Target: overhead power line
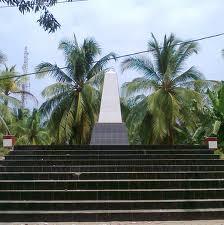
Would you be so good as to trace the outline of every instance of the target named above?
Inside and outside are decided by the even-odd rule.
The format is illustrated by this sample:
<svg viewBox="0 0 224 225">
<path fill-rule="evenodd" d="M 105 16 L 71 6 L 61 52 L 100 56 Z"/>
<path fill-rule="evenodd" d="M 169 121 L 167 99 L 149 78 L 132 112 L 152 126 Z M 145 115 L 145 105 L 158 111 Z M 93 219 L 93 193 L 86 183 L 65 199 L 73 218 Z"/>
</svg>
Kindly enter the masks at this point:
<svg viewBox="0 0 224 225">
<path fill-rule="evenodd" d="M 89 0 L 66 0 L 62 1 L 57 1 L 56 4 L 60 4 L 71 3 L 76 2 L 87 1 Z M 19 6 L 15 5 L 2 5 L 4 6 L 0 6 L 0 9 L 7 8 L 14 8 Z M 54 6 L 53 4 L 51 7 Z M 36 5 L 38 4 L 33 4 Z"/>
<path fill-rule="evenodd" d="M 220 34 L 210 35 L 212 36 L 207 36 L 196 39 L 194 39 L 187 41 L 178 42 L 178 43 L 173 45 L 173 46 L 177 46 L 183 44 L 191 43 L 201 41 L 208 39 L 214 38 L 222 36 L 224 36 L 224 33 L 218 33 Z M 141 51 L 128 54 L 119 56 L 116 57 L 116 59 L 127 57 L 137 55 L 146 53 L 154 51 L 152 50 L 143 50 L 145 51 Z M 160 49 L 164 48 L 162 47 L 158 48 Z"/>
<path fill-rule="evenodd" d="M 218 37 L 223 36 L 224 36 L 224 31 L 223 33 L 219 33 L 214 35 L 206 36 L 200 38 L 194 39 L 187 41 L 178 42 L 172 46 L 176 46 L 184 44 L 196 42 L 201 41 Z M 0 78 L 0 81 L 3 80 L 14 78 L 18 78 L 21 77 L 34 75 L 49 72 L 51 72 L 57 69 L 52 69 L 50 70 L 45 70 L 38 72 L 34 72 L 25 74 L 17 75 L 9 77 L 6 77 Z M 140 51 L 131 53 L 118 56 L 116 56 L 115 59 L 119 59 L 127 57 L 133 56 L 150 52 L 154 51 L 152 50 L 143 50 L 145 51 Z M 63 67 L 56 68 L 62 70 L 68 68 L 68 66 L 65 66 Z M 115 58 L 110 58 L 109 60 L 113 60 Z M 92 63 L 96 63 L 100 61 L 96 61 Z M 163 49 L 163 47 L 158 48 L 161 49 Z"/>
</svg>

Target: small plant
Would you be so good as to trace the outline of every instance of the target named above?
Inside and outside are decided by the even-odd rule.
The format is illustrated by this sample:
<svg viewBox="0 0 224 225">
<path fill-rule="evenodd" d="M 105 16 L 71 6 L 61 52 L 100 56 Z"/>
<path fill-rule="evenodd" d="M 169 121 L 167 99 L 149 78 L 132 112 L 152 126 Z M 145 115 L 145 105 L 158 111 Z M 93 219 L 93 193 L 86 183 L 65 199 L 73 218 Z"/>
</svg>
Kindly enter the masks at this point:
<svg viewBox="0 0 224 225">
<path fill-rule="evenodd" d="M 0 157 L 4 156 L 8 154 L 10 150 L 6 148 L 0 147 Z"/>
</svg>

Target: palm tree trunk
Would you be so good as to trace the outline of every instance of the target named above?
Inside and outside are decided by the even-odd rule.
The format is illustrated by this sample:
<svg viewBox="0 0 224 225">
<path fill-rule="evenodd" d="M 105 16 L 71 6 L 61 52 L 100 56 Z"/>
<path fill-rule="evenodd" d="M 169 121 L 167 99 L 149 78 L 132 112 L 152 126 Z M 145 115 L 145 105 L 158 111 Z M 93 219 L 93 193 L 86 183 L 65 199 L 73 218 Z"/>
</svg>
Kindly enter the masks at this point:
<svg viewBox="0 0 224 225">
<path fill-rule="evenodd" d="M 169 128 L 168 133 L 169 131 L 168 138 L 168 143 L 169 145 L 173 145 L 174 143 L 174 136 L 173 129 L 169 124 Z"/>
<path fill-rule="evenodd" d="M 8 100 L 4 100 L 4 105 L 7 106 L 8 106 Z M 7 91 L 5 91 L 5 95 L 8 97 L 9 96 L 9 92 Z"/>
</svg>

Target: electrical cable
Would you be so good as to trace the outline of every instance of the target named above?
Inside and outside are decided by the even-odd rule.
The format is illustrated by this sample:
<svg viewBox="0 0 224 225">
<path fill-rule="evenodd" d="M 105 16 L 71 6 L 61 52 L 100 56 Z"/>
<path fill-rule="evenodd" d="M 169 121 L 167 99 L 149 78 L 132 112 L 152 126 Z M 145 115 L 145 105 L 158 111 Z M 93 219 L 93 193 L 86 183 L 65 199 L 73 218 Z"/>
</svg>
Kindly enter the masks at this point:
<svg viewBox="0 0 224 225">
<path fill-rule="evenodd" d="M 219 33 L 214 35 L 206 36 L 200 38 L 194 39 L 187 41 L 178 42 L 172 46 L 176 46 L 189 43 L 197 42 L 201 41 L 218 37 L 223 36 L 224 36 L 224 31 L 223 33 Z M 21 77 L 34 75 L 42 73 L 50 72 L 56 70 L 56 69 L 51 69 L 53 70 L 46 70 L 38 72 L 34 72 L 25 74 L 17 75 L 9 77 L 6 77 L 0 78 L 0 82 L 2 80 L 8 79 Z M 150 52 L 154 51 L 152 50 L 143 50 L 145 51 L 140 51 L 132 53 L 122 55 L 114 57 L 116 58 L 114 59 L 119 59 L 127 57 L 133 56 Z M 62 70 L 68 68 L 68 66 L 63 66 L 65 67 L 60 67 L 56 68 Z M 98 60 L 99 61 L 95 61 L 92 63 L 96 63 L 100 61 Z M 112 60 L 115 58 L 111 58 L 108 60 Z M 163 49 L 163 47 L 158 48 L 161 49 Z"/>
</svg>

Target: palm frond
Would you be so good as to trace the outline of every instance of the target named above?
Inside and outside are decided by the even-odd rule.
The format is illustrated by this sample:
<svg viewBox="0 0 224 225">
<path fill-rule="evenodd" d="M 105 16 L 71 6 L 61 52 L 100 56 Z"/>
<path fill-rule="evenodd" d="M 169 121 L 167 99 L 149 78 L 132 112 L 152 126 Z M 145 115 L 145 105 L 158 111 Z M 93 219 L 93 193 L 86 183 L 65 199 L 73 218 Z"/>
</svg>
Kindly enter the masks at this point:
<svg viewBox="0 0 224 225">
<path fill-rule="evenodd" d="M 42 104 L 40 108 L 40 112 L 44 115 L 48 115 L 51 114 L 52 111 L 56 106 L 60 107 L 60 104 L 64 99 L 69 98 L 70 95 L 66 93 L 62 93 L 55 95 L 52 97 L 48 99 Z"/>
<path fill-rule="evenodd" d="M 135 70 L 135 71 L 143 73 L 145 77 L 148 77 L 149 79 L 157 81 L 157 82 L 161 80 L 161 79 L 160 75 L 156 74 L 158 73 L 156 72 L 152 62 L 148 59 L 145 57 L 130 57 L 122 62 L 122 72 L 127 71 L 125 70 L 131 69 Z"/>
<path fill-rule="evenodd" d="M 18 90 L 16 91 L 12 91 L 12 94 L 15 94 L 24 95 L 32 100 L 33 100 L 33 101 L 37 106 L 38 104 L 38 99 L 31 93 L 27 91 L 22 90 Z"/>
<path fill-rule="evenodd" d="M 69 57 L 70 57 L 71 53 L 75 50 L 73 49 L 77 49 L 79 48 L 76 42 L 68 40 L 62 40 L 59 44 L 58 48 L 59 50 L 63 50 L 63 51 L 65 58 L 66 62 Z"/>
<path fill-rule="evenodd" d="M 10 133 L 10 132 L 9 128 L 6 123 L 2 115 L 0 115 L 0 122 L 8 133 L 9 135 Z"/>
<path fill-rule="evenodd" d="M 183 83 L 199 80 L 203 80 L 204 78 L 204 77 L 201 72 L 197 70 L 193 65 L 191 68 L 190 68 L 186 71 L 180 75 L 176 76 L 172 81 L 175 85 L 179 85 L 180 82 L 183 86 Z"/>
<path fill-rule="evenodd" d="M 161 47 L 153 34 L 151 34 L 152 38 L 153 39 L 148 42 L 148 48 L 149 50 L 152 54 L 154 56 L 155 68 L 158 72 L 156 73 L 159 74 L 162 76 L 164 76 L 165 75 L 170 64 L 169 63 L 172 57 L 175 50 L 175 45 L 180 41 L 173 35 L 175 34 L 171 34 L 167 39 L 167 36 L 165 34 L 163 44 Z"/>
<path fill-rule="evenodd" d="M 87 75 L 86 79 L 88 80 L 95 76 L 101 71 L 103 70 L 110 60 L 112 60 L 112 59 L 116 61 L 116 54 L 114 53 L 110 53 L 106 55 L 97 61 L 88 72 Z"/>
<path fill-rule="evenodd" d="M 100 95 L 101 93 L 97 90 L 95 89 L 91 86 L 87 84 L 85 84 L 85 85 L 82 92 L 82 97 L 84 104 L 85 114 L 86 114 L 91 127 L 93 127 L 95 123 L 99 113 L 100 103 Z"/>
<path fill-rule="evenodd" d="M 105 70 L 101 70 L 103 71 L 100 71 L 93 76 L 87 81 L 86 80 L 86 84 L 90 85 L 94 88 L 100 91 L 102 91 L 103 83 L 104 82 Z"/>
<path fill-rule="evenodd" d="M 135 94 L 144 93 L 148 95 L 150 92 L 151 91 L 156 90 L 159 86 L 159 84 L 155 81 L 147 79 L 149 78 L 143 77 L 138 77 L 140 78 L 136 78 L 130 82 L 127 82 L 123 84 L 121 89 L 122 91 L 122 96 L 131 97 L 129 96 L 134 96 Z"/>
<path fill-rule="evenodd" d="M 197 103 L 198 107 L 201 107 L 202 105 L 202 97 L 200 93 L 196 91 L 182 87 L 179 87 L 175 88 L 176 97 L 182 105 L 183 104 L 188 102 L 189 104 L 190 102 L 195 101 Z M 186 109 L 187 111 L 187 108 Z"/>
<path fill-rule="evenodd" d="M 178 48 L 173 57 L 174 58 L 173 63 L 174 61 L 174 66 L 173 73 L 175 74 L 179 72 L 183 69 L 183 66 L 188 58 L 194 54 L 197 54 L 199 50 L 199 46 L 197 42 L 185 42 L 181 44 L 180 44 Z"/>
<path fill-rule="evenodd" d="M 84 39 L 83 46 L 82 44 L 81 48 L 84 53 L 85 57 L 85 62 L 87 66 L 89 66 L 93 64 L 95 59 L 97 58 L 95 57 L 101 54 L 101 49 L 99 45 L 95 40 L 96 39 L 90 38 L 86 38 L 88 39 Z"/>
<path fill-rule="evenodd" d="M 58 83 L 55 83 L 51 85 L 50 85 L 44 89 L 41 93 L 42 96 L 46 98 L 49 98 L 55 95 L 63 94 L 64 93 L 74 91 L 74 86 L 73 86 L 69 83 L 62 83 L 56 82 Z"/>
<path fill-rule="evenodd" d="M 49 75 L 56 79 L 57 81 L 62 82 L 66 82 L 70 83 L 75 81 L 70 77 L 61 69 L 55 64 L 55 65 L 52 64 L 47 62 L 43 62 L 36 66 L 35 70 L 36 72 L 36 77 L 38 78 L 42 78 L 46 76 L 47 75 Z"/>
<path fill-rule="evenodd" d="M 0 92 L 0 102 L 4 102 L 2 103 L 6 102 L 10 105 L 12 105 L 17 108 L 20 107 L 21 107 L 21 101 L 14 97 L 6 95 Z"/>
<path fill-rule="evenodd" d="M 70 96 L 72 95 L 67 95 L 66 97 L 64 94 L 62 98 L 61 96 L 60 103 L 55 105 L 54 106 L 54 102 L 51 103 L 53 104 L 48 106 L 51 111 L 49 123 L 52 131 L 57 136 L 58 142 L 59 143 L 66 143 L 67 139 L 68 141 L 72 134 L 72 127 L 74 123 L 74 119 L 75 105 L 74 106 L 75 97 Z"/>
</svg>

